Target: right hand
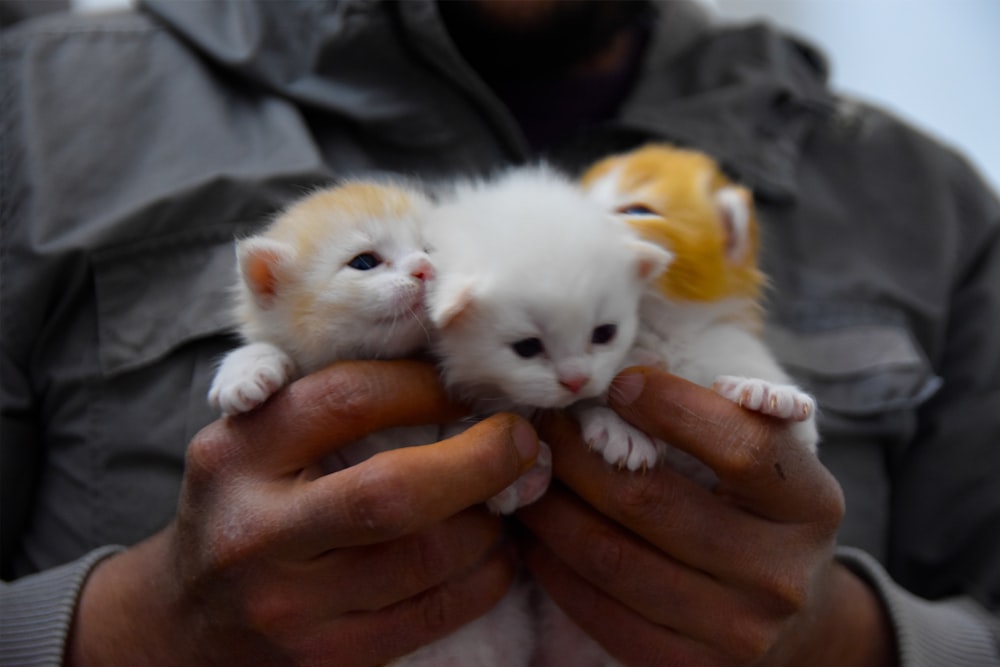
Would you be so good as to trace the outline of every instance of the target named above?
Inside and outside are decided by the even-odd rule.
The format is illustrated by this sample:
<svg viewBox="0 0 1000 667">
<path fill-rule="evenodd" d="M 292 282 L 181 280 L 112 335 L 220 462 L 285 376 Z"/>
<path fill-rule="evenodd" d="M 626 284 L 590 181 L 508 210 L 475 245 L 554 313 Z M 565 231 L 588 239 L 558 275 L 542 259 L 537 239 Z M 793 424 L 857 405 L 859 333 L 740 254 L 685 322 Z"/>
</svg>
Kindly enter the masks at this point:
<svg viewBox="0 0 1000 667">
<path fill-rule="evenodd" d="M 393 426 L 448 422 L 463 414 L 441 388 L 436 371 L 427 363 L 402 361 L 341 363 L 292 384 L 255 412 L 211 423 L 191 441 L 176 519 L 160 533 L 98 566 L 85 586 L 72 631 L 67 656 L 69 664 L 213 664 L 296 664 L 379 665 L 429 643 L 487 611 L 504 595 L 515 573 L 514 556 L 503 543 L 501 522 L 480 505 L 528 470 L 537 452 L 538 440 L 528 422 L 509 414 L 495 415 L 454 438 L 432 444 L 384 452 L 358 465 L 325 476 L 318 473 L 318 462 L 331 452 L 371 432 Z"/>
</svg>

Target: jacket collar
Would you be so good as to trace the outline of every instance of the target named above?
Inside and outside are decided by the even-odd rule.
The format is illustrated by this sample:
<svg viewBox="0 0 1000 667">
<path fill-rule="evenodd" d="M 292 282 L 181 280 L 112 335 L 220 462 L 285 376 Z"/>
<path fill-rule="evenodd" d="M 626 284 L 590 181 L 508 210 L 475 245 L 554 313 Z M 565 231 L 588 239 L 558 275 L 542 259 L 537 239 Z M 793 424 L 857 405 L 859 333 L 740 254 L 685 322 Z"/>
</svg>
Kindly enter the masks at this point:
<svg viewBox="0 0 1000 667">
<path fill-rule="evenodd" d="M 760 195 L 780 200 L 791 200 L 795 198 L 797 165 L 804 141 L 816 123 L 828 117 L 835 109 L 834 97 L 826 86 L 827 68 L 824 58 L 809 44 L 782 35 L 762 24 L 739 28 L 723 28 L 712 31 L 679 54 L 662 55 L 653 50 L 639 84 L 626 103 L 620 118 L 624 126 L 705 151 L 714 157 L 739 180 L 751 186 Z"/>
<path fill-rule="evenodd" d="M 827 68 L 823 57 L 809 45 L 763 26 L 714 29 L 707 14 L 695 3 L 678 0 L 660 0 L 660 18 L 645 57 L 638 83 L 624 104 L 617 127 L 706 151 L 760 195 L 786 200 L 795 198 L 798 157 L 811 128 L 834 109 L 833 97 L 826 87 Z M 336 110 L 359 120 L 378 122 L 378 114 L 407 119 L 408 132 L 413 133 L 413 124 L 424 124 L 423 137 L 449 130 L 434 127 L 432 91 L 420 90 L 399 80 L 405 59 L 417 52 L 489 109 L 490 93 L 459 57 L 451 45 L 432 0 L 409 0 L 396 6 L 375 0 L 323 0 L 291 2 L 224 0 L 217 2 L 174 2 L 170 0 L 143 0 L 144 5 L 216 64 L 280 94 L 315 107 Z M 515 153 L 527 153 L 526 144 L 509 115 L 497 109 L 492 123 Z M 362 83 L 352 81 L 351 68 L 364 66 L 369 74 Z M 399 16 L 388 9 L 402 6 Z"/>
</svg>

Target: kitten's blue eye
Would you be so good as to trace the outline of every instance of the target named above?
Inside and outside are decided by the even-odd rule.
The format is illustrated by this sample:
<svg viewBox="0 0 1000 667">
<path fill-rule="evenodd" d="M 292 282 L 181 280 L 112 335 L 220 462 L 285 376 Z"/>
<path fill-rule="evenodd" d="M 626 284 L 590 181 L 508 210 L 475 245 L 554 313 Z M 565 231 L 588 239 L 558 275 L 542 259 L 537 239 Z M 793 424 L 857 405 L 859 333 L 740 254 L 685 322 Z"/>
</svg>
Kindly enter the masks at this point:
<svg viewBox="0 0 1000 667">
<path fill-rule="evenodd" d="M 532 358 L 544 352 L 544 346 L 542 342 L 539 338 L 528 338 L 516 342 L 511 345 L 514 352 L 523 358 Z"/>
<path fill-rule="evenodd" d="M 623 215 L 647 216 L 652 215 L 660 215 L 654 211 L 654 210 L 643 204 L 628 204 L 617 209 L 616 212 Z"/>
<path fill-rule="evenodd" d="M 595 328 L 592 333 L 592 343 L 600 345 L 602 344 L 606 344 L 613 340 L 617 332 L 617 327 L 613 324 L 605 324 Z"/>
<path fill-rule="evenodd" d="M 362 271 L 366 271 L 374 268 L 383 263 L 382 259 L 373 253 L 367 252 L 358 255 L 352 259 L 347 264 L 347 266 Z"/>
</svg>

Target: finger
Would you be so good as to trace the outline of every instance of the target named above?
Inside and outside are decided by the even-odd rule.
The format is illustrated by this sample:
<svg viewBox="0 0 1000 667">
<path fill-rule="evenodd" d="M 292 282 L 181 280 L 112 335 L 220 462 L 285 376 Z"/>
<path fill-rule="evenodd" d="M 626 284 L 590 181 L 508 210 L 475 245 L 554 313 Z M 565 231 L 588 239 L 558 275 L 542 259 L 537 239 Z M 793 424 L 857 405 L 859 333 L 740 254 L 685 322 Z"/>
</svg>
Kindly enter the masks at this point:
<svg viewBox="0 0 1000 667">
<path fill-rule="evenodd" d="M 518 511 L 518 518 L 551 555 L 591 585 L 652 623 L 672 629 L 682 635 L 706 644 L 720 645 L 725 652 L 738 654 L 760 643 L 760 638 L 783 620 L 780 610 L 762 609 L 760 602 L 717 578 L 674 559 L 594 512 L 570 494 L 555 487 L 542 500 Z M 739 627 L 720 632 L 719 618 L 745 619 Z"/>
<path fill-rule="evenodd" d="M 650 621 L 599 589 L 569 569 L 552 553 L 539 543 L 529 540 L 522 547 L 522 558 L 544 590 L 577 626 L 603 646 L 605 650 L 624 664 L 645 665 L 714 665 L 733 664 L 707 646 L 670 628 Z"/>
<path fill-rule="evenodd" d="M 628 421 L 648 433 L 692 455 L 713 469 L 720 479 L 718 493 L 730 496 L 746 508 L 777 521 L 813 521 L 821 519 L 838 524 L 844 507 L 840 487 L 815 455 L 796 443 L 788 422 L 745 409 L 714 392 L 672 375 L 648 368 L 637 367 L 624 370 L 614 381 L 609 396 L 610 405 Z"/>
<path fill-rule="evenodd" d="M 376 612 L 361 612 L 345 615 L 337 619 L 326 628 L 319 639 L 322 650 L 312 661 L 305 660 L 303 664 L 326 664 L 332 656 L 338 656 L 337 665 L 361 665 L 384 664 L 395 658 L 411 653 L 417 649 L 445 636 L 489 611 L 500 601 L 510 588 L 516 570 L 512 558 L 507 551 L 500 551 L 472 570 L 414 597 Z M 360 653 L 364 658 L 356 661 L 346 658 Z"/>
<path fill-rule="evenodd" d="M 223 420 L 229 431 L 229 446 L 239 449 L 232 452 L 233 463 L 279 476 L 310 466 L 340 447 L 371 433 L 390 427 L 443 423 L 455 420 L 464 414 L 464 410 L 446 394 L 434 366 L 425 362 L 402 360 L 390 362 L 362 361 L 342 362 L 303 378 L 281 391 L 257 411 Z"/>
<path fill-rule="evenodd" d="M 300 486 L 299 493 L 282 495 L 287 500 L 281 507 L 281 534 L 279 542 L 294 546 L 299 557 L 341 547 L 375 543 L 407 535 L 488 499 L 508 486 L 532 465 L 538 451 L 538 438 L 530 424 L 514 414 L 502 413 L 483 420 L 457 436 L 434 444 L 383 452 L 355 466 L 311 480 L 298 479 L 288 483 Z"/>
<path fill-rule="evenodd" d="M 474 507 L 417 533 L 397 540 L 351 549 L 334 550 L 320 559 L 320 565 L 327 574 L 317 594 L 329 596 L 331 591 L 336 591 L 337 605 L 333 612 L 376 611 L 418 594 L 440 584 L 479 563 L 503 544 L 503 521 L 481 507 Z M 380 573 L 376 578 L 370 573 Z"/>
<path fill-rule="evenodd" d="M 349 612 L 377 611 L 424 592 L 470 570 L 493 556 L 496 551 L 510 547 L 502 537 L 502 520 L 481 508 L 473 508 L 416 534 L 389 542 L 357 548 L 336 550 L 306 561 L 283 562 L 245 592 L 248 624 L 269 633 L 288 626 L 307 627 L 318 618 L 327 620 Z"/>
<path fill-rule="evenodd" d="M 678 611 L 686 615 L 702 595 L 709 594 L 715 597 L 718 585 L 714 579 L 702 572 L 676 561 L 641 539 L 600 516 L 564 491 L 552 487 L 542 500 L 519 510 L 516 517 L 560 560 L 593 585 L 658 624 L 679 627 Z"/>
<path fill-rule="evenodd" d="M 793 554 L 788 553 L 787 545 L 794 539 L 800 544 L 817 544 L 829 538 L 812 526 L 776 523 L 744 510 L 734 503 L 722 502 L 714 493 L 668 468 L 660 467 L 644 473 L 628 473 L 607 465 L 602 458 L 587 450 L 575 421 L 561 413 L 547 413 L 540 422 L 539 434 L 552 449 L 553 475 L 599 512 L 639 536 L 660 551 L 685 564 L 725 581 L 747 586 L 779 580 L 782 567 L 791 567 Z"/>
</svg>

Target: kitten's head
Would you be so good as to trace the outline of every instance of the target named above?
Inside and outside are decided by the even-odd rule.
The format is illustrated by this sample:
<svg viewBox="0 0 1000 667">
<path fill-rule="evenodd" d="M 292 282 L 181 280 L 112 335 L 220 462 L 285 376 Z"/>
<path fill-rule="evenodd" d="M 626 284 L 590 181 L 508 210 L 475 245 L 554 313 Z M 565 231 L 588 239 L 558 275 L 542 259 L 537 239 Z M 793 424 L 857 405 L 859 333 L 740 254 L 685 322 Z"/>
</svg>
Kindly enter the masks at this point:
<svg viewBox="0 0 1000 667">
<path fill-rule="evenodd" d="M 247 339 L 272 341 L 287 352 L 306 373 L 342 358 L 392 358 L 408 355 L 429 343 L 424 302 L 426 284 L 435 272 L 426 251 L 422 225 L 430 203 L 422 193 L 399 184 L 355 181 L 317 192 L 288 208 L 263 234 L 240 241 L 237 245 L 240 280 L 239 314 Z"/>
<path fill-rule="evenodd" d="M 757 301 L 765 280 L 757 265 L 758 231 L 751 192 L 727 179 L 716 162 L 703 153 L 662 144 L 650 144 L 631 152 L 604 159 L 589 169 L 580 180 L 584 189 L 608 210 L 614 211 L 625 220 L 644 238 L 672 251 L 676 259 L 656 283 L 661 293 L 669 298 L 687 301 L 708 302 L 734 297 L 742 297 Z"/>
<path fill-rule="evenodd" d="M 447 383 L 488 407 L 493 399 L 497 408 L 512 404 L 539 408 L 560 407 L 603 393 L 624 363 L 638 326 L 638 302 L 645 285 L 666 267 L 670 253 L 637 237 L 630 229 L 587 198 L 574 184 L 544 168 L 525 168 L 512 171 L 491 182 L 467 183 L 448 196 L 434 215 L 432 242 L 438 274 L 427 297 L 431 318 L 438 330 L 437 350 Z"/>
</svg>

